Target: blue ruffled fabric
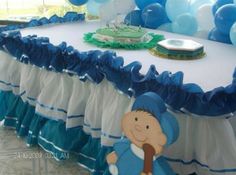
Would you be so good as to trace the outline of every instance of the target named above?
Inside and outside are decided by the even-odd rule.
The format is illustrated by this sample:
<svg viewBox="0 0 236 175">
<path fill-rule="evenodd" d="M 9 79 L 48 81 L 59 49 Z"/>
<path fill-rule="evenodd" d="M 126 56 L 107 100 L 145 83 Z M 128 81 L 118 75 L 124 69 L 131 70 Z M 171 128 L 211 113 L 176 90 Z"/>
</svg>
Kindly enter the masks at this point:
<svg viewBox="0 0 236 175">
<path fill-rule="evenodd" d="M 8 102 L 9 98 L 9 96 L 12 94 L 9 92 L 4 92 L 0 91 L 0 121 L 2 121 L 5 117 L 6 116 L 9 104 Z"/>
<path fill-rule="evenodd" d="M 93 138 L 90 136 L 87 142 L 84 146 L 80 151 L 78 157 L 78 164 L 79 164 L 84 167 L 85 167 L 92 172 L 93 175 L 104 175 L 108 166 L 108 165 L 106 161 L 106 156 L 113 151 L 113 147 L 103 146 L 102 147 L 100 138 Z"/>
<path fill-rule="evenodd" d="M 50 120 L 39 115 L 35 113 L 35 107 L 28 104 L 22 101 L 21 97 L 15 95 L 11 92 L 6 92 L 0 91 L 0 100 L 1 104 L 0 109 L 0 117 L 2 121 L 4 119 L 3 125 L 6 127 L 14 128 L 18 136 L 22 138 L 25 138 L 27 145 L 31 146 L 35 145 L 39 145 L 47 151 L 51 153 L 57 160 L 61 160 L 69 158 L 69 153 L 79 153 L 80 151 L 88 141 L 89 136 L 83 132 L 82 128 L 78 127 L 67 129 L 64 121 L 58 121 Z M 99 162 L 98 165 L 102 165 Z M 101 157 L 101 159 L 105 157 Z"/>
<path fill-rule="evenodd" d="M 94 175 L 103 175 L 108 166 L 106 162 L 106 157 L 109 153 L 113 151 L 113 147 L 102 146 L 100 138 L 93 138 L 85 133 L 84 132 L 81 127 L 77 127 L 69 129 L 66 129 L 65 121 L 58 121 L 50 120 L 39 115 L 35 113 L 35 107 L 28 104 L 22 101 L 21 97 L 15 95 L 11 92 L 4 91 L 0 91 L 0 100 L 1 104 L 0 109 L 0 117 L 2 121 L 4 119 L 3 125 L 6 127 L 14 128 L 18 136 L 25 139 L 26 143 L 30 146 L 36 145 L 40 145 L 44 150 L 51 153 L 56 160 L 63 160 L 68 159 L 71 153 L 76 153 L 78 156 L 78 163 L 82 165 L 87 167 Z"/>
<path fill-rule="evenodd" d="M 93 50 L 86 52 L 80 52 L 69 46 L 64 42 L 57 46 L 52 45 L 49 40 L 49 38 L 43 37 L 39 38 L 35 35 L 24 37 L 21 36 L 20 32 L 7 33 L 9 34 L 0 34 L 0 48 L 8 52 L 22 62 L 28 64 L 32 64 L 45 69 L 60 72 L 64 71 L 69 73 L 78 75 L 82 81 L 90 80 L 96 83 L 100 83 L 105 77 L 120 91 L 130 96 L 136 97 L 146 92 L 153 91 L 160 95 L 169 106 L 178 111 L 182 111 L 182 109 L 191 113 L 203 116 L 210 116 L 215 117 L 227 114 L 234 113 L 236 110 L 236 68 L 233 77 L 232 83 L 226 87 L 215 88 L 211 91 L 205 92 L 196 84 L 183 84 L 183 72 L 178 72 L 174 74 L 166 71 L 159 74 L 154 65 L 151 65 L 149 70 L 145 75 L 141 74 L 140 70 L 142 66 L 140 62 L 134 62 L 124 66 L 124 59 L 116 55 L 116 53 L 112 51 L 107 51 L 103 52 L 98 50 Z"/>
<path fill-rule="evenodd" d="M 35 107 L 23 102 L 20 96 L 16 96 L 11 92 L 1 92 L 0 99 L 1 103 L 0 110 L 1 111 L 0 118 L 4 120 L 3 125 L 6 127 L 14 128 L 15 129 L 18 136 L 21 137 L 26 138 L 26 141 L 28 145 L 34 145 L 38 143 L 37 138 L 40 130 L 46 122 L 48 120 L 35 114 Z"/>
<path fill-rule="evenodd" d="M 40 131 L 38 139 L 38 144 L 44 149 L 48 152 L 52 153 L 53 156 L 58 160 L 63 160 L 69 158 L 69 153 L 73 152 L 78 154 L 83 146 L 87 143 L 88 137 L 83 131 L 82 128 L 78 127 L 70 129 L 66 129 L 65 122 L 63 121 L 59 121 L 49 120 L 45 124 Z"/>
<path fill-rule="evenodd" d="M 56 15 L 51 16 L 48 20 L 46 17 L 43 17 L 38 20 L 34 19 L 28 22 L 29 23 L 14 25 L 9 25 L 4 27 L 0 27 L 0 33 L 5 31 L 16 30 L 25 28 L 30 27 L 35 27 L 45 25 L 57 23 L 73 22 L 78 21 L 84 21 L 85 19 L 85 14 L 79 14 L 75 12 L 68 12 L 62 17 L 60 17 Z"/>
</svg>

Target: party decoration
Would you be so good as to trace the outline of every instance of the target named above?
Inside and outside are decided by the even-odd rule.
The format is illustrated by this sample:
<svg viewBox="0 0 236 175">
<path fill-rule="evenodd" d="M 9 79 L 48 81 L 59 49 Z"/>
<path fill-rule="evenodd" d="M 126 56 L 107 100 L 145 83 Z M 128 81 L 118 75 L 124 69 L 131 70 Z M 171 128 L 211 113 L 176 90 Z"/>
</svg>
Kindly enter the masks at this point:
<svg viewBox="0 0 236 175">
<path fill-rule="evenodd" d="M 113 0 L 113 5 L 114 3 L 115 10 L 117 14 L 126 14 L 131 11 L 135 9 L 135 5 L 134 0 Z"/>
<path fill-rule="evenodd" d="M 230 33 L 230 39 L 232 43 L 232 44 L 236 46 L 236 21 L 231 28 Z"/>
<path fill-rule="evenodd" d="M 214 41 L 226 43 L 231 44 L 231 42 L 230 38 L 228 34 L 224 34 L 220 32 L 217 28 L 213 28 L 210 32 L 208 36 L 208 39 Z"/>
<path fill-rule="evenodd" d="M 139 26 L 143 26 L 144 24 L 143 20 L 142 19 L 142 11 L 140 10 L 134 10 L 129 13 L 127 15 L 124 20 L 124 23 L 128 25 Z"/>
<path fill-rule="evenodd" d="M 232 4 L 233 2 L 233 0 L 217 0 L 213 6 L 212 9 L 213 15 L 215 15 L 216 11 L 221 7 L 224 5 L 228 4 Z"/>
<path fill-rule="evenodd" d="M 177 17 L 178 16 L 184 13 L 190 12 L 188 11 L 190 10 L 189 1 L 187 0 L 167 0 L 166 5 L 165 7 L 168 18 L 173 22 Z"/>
<path fill-rule="evenodd" d="M 95 2 L 100 3 L 105 3 L 109 1 L 110 0 L 94 0 Z"/>
<path fill-rule="evenodd" d="M 142 13 L 142 18 L 144 22 L 144 25 L 149 28 L 155 29 L 161 25 L 167 22 L 168 21 L 168 17 L 167 16 L 164 8 L 161 4 L 157 3 L 156 3 L 149 5 L 145 8 L 144 9 Z"/>
<path fill-rule="evenodd" d="M 205 4 L 198 8 L 196 15 L 197 20 L 199 28 L 202 30 L 204 30 L 208 31 L 212 29 L 215 25 L 214 24 L 214 17 L 212 13 L 212 4 Z"/>
<path fill-rule="evenodd" d="M 153 3 L 158 3 L 164 6 L 165 6 L 166 0 L 135 0 L 136 5 L 140 8 L 139 9 L 143 10 L 144 8 Z"/>
<path fill-rule="evenodd" d="M 185 13 L 183 14 L 178 16 L 176 20 L 174 22 L 172 28 L 175 33 L 183 34 L 188 35 L 192 35 L 197 32 L 198 26 L 196 18 L 189 13 Z"/>
<path fill-rule="evenodd" d="M 106 27 L 97 29 L 96 32 L 92 33 L 86 33 L 84 36 L 84 40 L 88 43 L 95 45 L 99 47 L 108 48 L 116 48 L 130 50 L 145 49 L 149 49 L 155 47 L 156 43 L 164 39 L 164 35 L 159 35 L 147 32 L 144 28 L 132 26 L 129 26 L 120 24 L 120 25 L 115 23 L 113 26 L 110 24 Z"/>
<path fill-rule="evenodd" d="M 173 175 L 175 174 L 170 167 L 167 162 L 161 155 L 163 150 L 170 145 L 176 141 L 179 133 L 178 123 L 174 116 L 167 112 L 165 105 L 162 99 L 155 93 L 150 92 L 142 95 L 137 98 L 132 107 L 132 111 L 125 114 L 122 120 L 122 129 L 124 134 L 126 138 L 121 140 L 114 144 L 114 151 L 107 156 L 107 161 L 109 165 L 109 170 L 112 175 Z"/>
<path fill-rule="evenodd" d="M 69 0 L 70 3 L 77 6 L 80 6 L 87 3 L 89 1 L 87 0 Z"/>
<path fill-rule="evenodd" d="M 87 4 L 86 3 L 88 14 L 95 16 L 99 16 L 99 12 L 101 4 L 96 2 L 95 0 L 89 0 Z"/>
<path fill-rule="evenodd" d="M 215 24 L 217 28 L 221 33 L 225 34 L 229 34 L 231 28 L 234 23 L 235 21 L 236 23 L 236 4 L 227 4 L 218 9 L 215 15 Z"/>
<path fill-rule="evenodd" d="M 213 1 L 215 0 L 191 0 L 190 3 L 190 10 L 192 15 L 196 15 L 196 14 L 198 10 L 202 5 L 209 4 L 213 4 Z"/>
</svg>

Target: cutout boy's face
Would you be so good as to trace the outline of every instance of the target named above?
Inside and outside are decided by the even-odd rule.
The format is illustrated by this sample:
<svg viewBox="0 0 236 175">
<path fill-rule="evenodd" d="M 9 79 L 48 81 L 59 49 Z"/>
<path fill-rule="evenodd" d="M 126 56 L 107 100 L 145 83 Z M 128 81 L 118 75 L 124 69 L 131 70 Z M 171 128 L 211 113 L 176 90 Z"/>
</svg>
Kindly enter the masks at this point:
<svg viewBox="0 0 236 175">
<path fill-rule="evenodd" d="M 161 127 L 159 123 L 150 113 L 142 111 L 131 111 L 133 112 L 126 113 L 123 118 L 122 121 L 122 129 L 126 137 L 134 144 L 140 148 L 142 148 L 144 144 L 150 144 L 155 150 L 156 154 L 162 153 L 163 147 L 166 143 L 166 137 L 164 133 L 162 131 Z"/>
</svg>

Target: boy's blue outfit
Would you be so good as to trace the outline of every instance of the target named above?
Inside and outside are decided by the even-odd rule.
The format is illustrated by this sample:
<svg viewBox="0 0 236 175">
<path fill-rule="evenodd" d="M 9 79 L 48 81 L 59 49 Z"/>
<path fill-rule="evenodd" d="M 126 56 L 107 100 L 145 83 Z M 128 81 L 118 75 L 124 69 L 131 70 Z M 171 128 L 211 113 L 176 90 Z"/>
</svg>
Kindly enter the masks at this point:
<svg viewBox="0 0 236 175">
<path fill-rule="evenodd" d="M 113 175 L 138 175 L 142 172 L 144 161 L 144 154 L 143 150 L 139 148 L 126 139 L 123 139 L 115 144 L 114 146 L 114 150 L 117 155 L 118 159 L 115 165 L 110 165 L 109 170 L 110 168 L 110 173 Z M 175 175 L 175 174 L 170 167 L 166 161 L 162 156 L 158 156 L 160 157 L 154 157 L 153 160 L 153 175 Z"/>
</svg>

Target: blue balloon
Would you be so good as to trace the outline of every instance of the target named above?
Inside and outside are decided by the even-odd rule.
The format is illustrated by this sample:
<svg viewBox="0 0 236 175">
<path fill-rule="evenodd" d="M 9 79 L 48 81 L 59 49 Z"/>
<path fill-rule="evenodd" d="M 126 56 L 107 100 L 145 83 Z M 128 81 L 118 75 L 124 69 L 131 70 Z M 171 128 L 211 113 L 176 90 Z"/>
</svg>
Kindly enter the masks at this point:
<svg viewBox="0 0 236 175">
<path fill-rule="evenodd" d="M 215 15 L 216 11 L 221 7 L 224 5 L 229 4 L 235 3 L 232 1 L 234 0 L 217 0 L 213 6 L 212 9 L 213 14 Z"/>
<path fill-rule="evenodd" d="M 105 3 L 109 1 L 110 0 L 94 0 L 95 2 L 100 3 Z"/>
<path fill-rule="evenodd" d="M 189 13 L 185 13 L 183 14 L 178 16 L 176 20 L 174 21 L 172 26 L 173 32 L 181 34 L 190 35 L 192 35 L 196 33 L 198 28 L 198 25 L 197 20 L 194 16 Z"/>
<path fill-rule="evenodd" d="M 125 20 L 124 18 L 124 23 L 129 25 L 138 26 L 143 26 L 144 24 L 142 18 L 142 11 L 140 10 L 134 10 L 132 11 L 126 15 Z"/>
<path fill-rule="evenodd" d="M 159 27 L 161 25 L 167 22 L 168 21 L 168 17 L 167 16 L 164 8 L 161 4 L 157 3 L 153 3 L 155 4 L 148 5 L 142 12 L 142 19 L 144 23 L 144 26 L 150 28 L 155 29 Z"/>
<path fill-rule="evenodd" d="M 80 6 L 87 3 L 89 1 L 87 0 L 69 0 L 70 3 L 77 6 Z"/>
<path fill-rule="evenodd" d="M 178 16 L 184 13 L 188 13 L 190 11 L 190 7 L 189 2 L 188 0 L 167 0 L 166 5 L 165 7 L 168 18 L 173 22 L 177 17 Z"/>
<path fill-rule="evenodd" d="M 99 13 L 101 4 L 96 2 L 93 0 L 89 0 L 89 1 L 86 5 L 88 13 L 89 14 L 95 16 L 99 16 Z"/>
<path fill-rule="evenodd" d="M 236 4 L 227 4 L 218 9 L 215 15 L 215 24 L 217 28 L 221 33 L 225 34 L 229 34 L 231 28 L 234 23 L 235 21 L 236 23 Z"/>
<path fill-rule="evenodd" d="M 208 38 L 210 40 L 219 42 L 231 44 L 230 38 L 228 34 L 224 34 L 220 32 L 217 28 L 213 28 L 209 33 Z"/>
<path fill-rule="evenodd" d="M 136 5 L 140 8 L 139 9 L 143 10 L 143 9 L 149 5 L 154 3 L 158 3 L 164 6 L 165 6 L 166 0 L 135 0 Z"/>
<path fill-rule="evenodd" d="M 230 39 L 232 43 L 232 44 L 236 46 L 236 21 L 231 28 L 230 33 Z"/>
</svg>

